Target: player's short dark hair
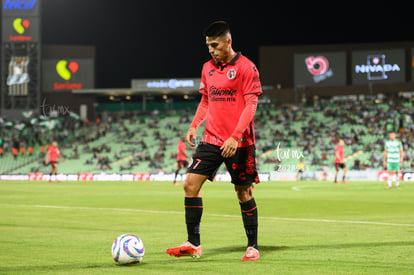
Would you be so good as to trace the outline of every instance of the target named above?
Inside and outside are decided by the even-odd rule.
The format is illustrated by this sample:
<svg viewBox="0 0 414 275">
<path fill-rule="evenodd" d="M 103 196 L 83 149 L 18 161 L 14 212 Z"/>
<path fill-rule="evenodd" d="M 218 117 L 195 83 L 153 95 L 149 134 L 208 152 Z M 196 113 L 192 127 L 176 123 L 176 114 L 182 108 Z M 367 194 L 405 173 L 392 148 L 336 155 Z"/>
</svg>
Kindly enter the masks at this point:
<svg viewBox="0 0 414 275">
<path fill-rule="evenodd" d="M 212 23 L 204 30 L 203 35 L 203 36 L 214 37 L 218 37 L 223 35 L 227 33 L 230 33 L 230 29 L 228 23 L 225 21 L 216 21 Z"/>
</svg>

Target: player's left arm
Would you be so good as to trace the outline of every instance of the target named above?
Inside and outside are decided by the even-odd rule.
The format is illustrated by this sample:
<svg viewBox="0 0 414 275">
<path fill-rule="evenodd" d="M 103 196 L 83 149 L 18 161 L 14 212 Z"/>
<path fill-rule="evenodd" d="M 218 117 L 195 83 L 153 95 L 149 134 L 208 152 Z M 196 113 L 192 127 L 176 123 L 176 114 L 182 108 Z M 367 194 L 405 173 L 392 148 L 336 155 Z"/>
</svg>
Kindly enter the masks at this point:
<svg viewBox="0 0 414 275">
<path fill-rule="evenodd" d="M 232 134 L 232 137 L 237 141 L 241 139 L 244 132 L 249 125 L 253 118 L 256 112 L 258 100 L 258 95 L 256 94 L 248 94 L 244 96 L 245 102 L 245 107 L 241 115 L 238 123 L 235 129 Z"/>
<path fill-rule="evenodd" d="M 400 150 L 400 163 L 403 164 L 404 160 L 403 159 L 404 155 L 403 151 L 403 147 L 401 145 Z"/>
<path fill-rule="evenodd" d="M 345 156 L 343 153 L 341 160 L 340 158 L 340 163 L 345 163 Z"/>
<path fill-rule="evenodd" d="M 252 66 L 249 65 L 245 67 L 245 71 L 243 73 L 243 91 L 245 106 L 242 112 L 238 122 L 231 136 L 225 141 L 221 147 L 223 157 L 232 157 L 235 153 L 237 149 L 238 142 L 242 137 L 244 132 L 251 122 L 255 114 L 257 107 L 258 100 L 258 96 L 262 94 L 261 86 L 258 72 L 256 67 L 252 63 Z"/>
<path fill-rule="evenodd" d="M 57 154 L 58 156 L 62 161 L 63 162 L 65 162 L 65 160 L 61 154 L 60 153 L 60 152 Z"/>
<path fill-rule="evenodd" d="M 249 94 L 244 96 L 245 102 L 245 106 L 242 113 L 240 117 L 237 125 L 231 136 L 224 142 L 220 149 L 222 150 L 222 156 L 226 158 L 228 157 L 232 157 L 235 153 L 237 149 L 238 142 L 242 137 L 244 132 L 251 122 L 255 114 L 257 108 L 257 104 L 258 94 Z"/>
</svg>

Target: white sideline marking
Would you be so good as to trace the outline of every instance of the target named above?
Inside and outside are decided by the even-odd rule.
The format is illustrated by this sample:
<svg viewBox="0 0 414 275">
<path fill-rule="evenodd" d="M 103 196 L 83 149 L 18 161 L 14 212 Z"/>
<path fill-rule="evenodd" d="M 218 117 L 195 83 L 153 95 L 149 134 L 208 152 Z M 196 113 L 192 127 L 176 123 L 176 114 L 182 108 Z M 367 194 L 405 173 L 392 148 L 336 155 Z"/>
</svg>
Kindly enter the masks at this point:
<svg viewBox="0 0 414 275">
<path fill-rule="evenodd" d="M 150 210 L 133 209 L 123 208 L 114 208 L 92 207 L 63 206 L 45 205 L 38 205 L 16 204 L 0 204 L 0 206 L 26 207 L 47 208 L 54 209 L 58 209 L 81 210 L 101 210 L 112 211 L 135 212 L 147 213 L 164 214 L 178 214 L 182 215 L 185 211 L 172 211 Z M 356 224 L 379 225 L 393 226 L 414 227 L 414 224 L 389 223 L 383 222 L 358 221 L 344 220 L 317 219 L 295 218 L 277 217 L 273 217 L 259 216 L 259 219 L 274 220 L 292 221 L 307 222 L 314 222 L 337 223 Z M 219 217 L 232 218 L 240 218 L 240 215 L 213 214 L 207 214 L 206 212 L 205 216 Z"/>
</svg>

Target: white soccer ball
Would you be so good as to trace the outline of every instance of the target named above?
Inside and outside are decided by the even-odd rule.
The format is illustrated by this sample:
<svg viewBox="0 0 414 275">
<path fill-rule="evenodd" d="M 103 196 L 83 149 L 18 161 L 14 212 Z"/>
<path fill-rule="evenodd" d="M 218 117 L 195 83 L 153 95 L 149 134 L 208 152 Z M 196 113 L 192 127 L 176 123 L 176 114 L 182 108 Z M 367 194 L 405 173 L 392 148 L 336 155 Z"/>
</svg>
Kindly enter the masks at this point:
<svg viewBox="0 0 414 275">
<path fill-rule="evenodd" d="M 112 245 L 112 256 L 115 262 L 122 265 L 127 264 L 136 264 L 141 262 L 144 256 L 145 250 L 143 242 L 137 236 L 130 234 L 124 234 L 115 239 Z"/>
</svg>

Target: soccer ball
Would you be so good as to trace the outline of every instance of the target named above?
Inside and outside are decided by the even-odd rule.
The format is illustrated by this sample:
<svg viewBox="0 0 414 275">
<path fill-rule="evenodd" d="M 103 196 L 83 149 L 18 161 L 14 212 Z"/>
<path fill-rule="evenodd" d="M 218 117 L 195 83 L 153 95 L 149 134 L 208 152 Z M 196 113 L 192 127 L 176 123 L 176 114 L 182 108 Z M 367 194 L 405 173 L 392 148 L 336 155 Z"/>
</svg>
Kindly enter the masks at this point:
<svg viewBox="0 0 414 275">
<path fill-rule="evenodd" d="M 124 234 L 116 238 L 112 245 L 112 256 L 115 262 L 122 265 L 127 264 L 136 264 L 141 262 L 144 256 L 145 250 L 143 242 L 137 236 L 130 234 Z"/>
</svg>

